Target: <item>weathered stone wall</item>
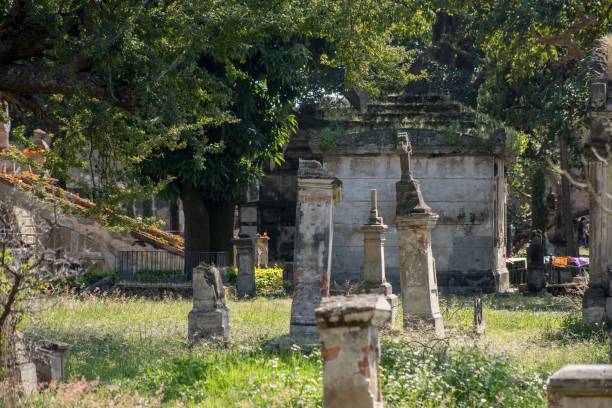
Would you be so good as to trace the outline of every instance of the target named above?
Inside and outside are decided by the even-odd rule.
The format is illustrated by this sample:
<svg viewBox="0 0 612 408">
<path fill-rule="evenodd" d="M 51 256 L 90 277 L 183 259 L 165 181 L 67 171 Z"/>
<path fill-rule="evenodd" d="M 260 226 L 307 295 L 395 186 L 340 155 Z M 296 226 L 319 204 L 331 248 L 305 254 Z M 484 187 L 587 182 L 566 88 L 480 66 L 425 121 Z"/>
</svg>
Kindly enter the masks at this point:
<svg viewBox="0 0 612 408">
<path fill-rule="evenodd" d="M 55 233 L 49 238 L 48 246 L 52 248 L 61 248 L 67 251 L 70 258 L 78 259 L 85 263 L 89 270 L 104 271 L 116 270 L 117 264 L 117 254 L 121 251 L 152 251 L 156 249 L 151 245 L 131 236 L 111 230 L 101 225 L 94 220 L 64 213 L 58 209 L 57 225 Z M 19 227 L 23 234 L 36 234 L 36 229 L 32 221 L 32 212 L 36 211 L 38 216 L 51 220 L 55 218 L 54 210 L 50 205 L 36 199 L 31 194 L 20 191 L 10 185 L 0 182 L 0 200 L 5 200 L 13 205 Z"/>
<path fill-rule="evenodd" d="M 413 160 L 413 173 L 420 184 L 425 201 L 440 217 L 432 233 L 432 245 L 436 264 L 438 284 L 448 289 L 480 288 L 492 291 L 495 287 L 494 272 L 498 262 L 497 256 L 503 255 L 505 223 L 500 219 L 495 223 L 497 189 L 495 164 L 496 158 L 489 156 L 445 156 L 433 157 L 414 155 Z M 375 188 L 378 192 L 379 211 L 389 228 L 386 233 L 385 260 L 387 278 L 399 289 L 399 267 L 398 234 L 395 225 L 395 184 L 400 178 L 400 165 L 398 156 L 394 154 L 373 156 L 328 155 L 323 158 L 325 169 L 343 182 L 343 201 L 336 206 L 334 218 L 334 237 L 332 279 L 338 282 L 345 280 L 358 280 L 363 266 L 363 232 L 359 229 L 367 219 L 370 206 L 368 191 Z M 498 163 L 498 173 L 504 168 Z"/>
</svg>

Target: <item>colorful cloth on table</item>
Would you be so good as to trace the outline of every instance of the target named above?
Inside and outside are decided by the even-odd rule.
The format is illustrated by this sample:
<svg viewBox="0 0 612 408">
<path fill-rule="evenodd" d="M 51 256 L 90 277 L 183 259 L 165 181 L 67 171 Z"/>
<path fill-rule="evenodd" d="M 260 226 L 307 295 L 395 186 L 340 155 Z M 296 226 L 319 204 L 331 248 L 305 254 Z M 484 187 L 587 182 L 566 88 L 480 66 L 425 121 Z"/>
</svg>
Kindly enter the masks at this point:
<svg viewBox="0 0 612 408">
<path fill-rule="evenodd" d="M 558 257 L 553 257 L 552 261 L 552 265 L 556 267 L 563 267 L 567 266 L 571 259 L 571 257 L 567 256 L 556 256 Z"/>
<path fill-rule="evenodd" d="M 570 261 L 572 265 L 574 265 L 580 267 L 584 266 L 589 265 L 590 261 L 588 257 L 572 257 Z"/>
</svg>

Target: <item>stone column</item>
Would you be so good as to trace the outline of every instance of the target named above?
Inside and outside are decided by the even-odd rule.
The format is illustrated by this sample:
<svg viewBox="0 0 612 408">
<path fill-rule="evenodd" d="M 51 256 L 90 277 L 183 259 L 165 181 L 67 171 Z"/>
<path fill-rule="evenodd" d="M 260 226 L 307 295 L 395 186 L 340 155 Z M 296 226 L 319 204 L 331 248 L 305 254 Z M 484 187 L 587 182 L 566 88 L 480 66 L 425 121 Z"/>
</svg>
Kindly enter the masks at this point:
<svg viewBox="0 0 612 408">
<path fill-rule="evenodd" d="M 594 52 L 592 61 L 591 78 L 591 88 L 589 105 L 590 131 L 585 150 L 589 155 L 588 179 L 590 190 L 590 247 L 589 286 L 583 297 L 583 319 L 590 323 L 612 322 L 612 288 L 610 288 L 610 276 L 612 256 L 612 196 L 612 158 L 608 153 L 612 136 L 612 99 L 608 85 L 612 78 L 612 74 L 609 70 L 608 61 L 612 56 L 608 55 L 611 51 L 604 37 Z"/>
<path fill-rule="evenodd" d="M 438 216 L 424 202 L 418 182 L 412 176 L 410 166 L 411 145 L 407 133 L 398 133 L 398 149 L 402 171 L 401 180 L 396 183 L 397 206 L 396 211 L 396 219 L 399 235 L 400 279 L 403 308 L 404 329 L 414 325 L 430 327 L 441 337 L 444 333 L 444 328 L 439 308 L 439 304 L 435 264 L 431 247 L 431 231 L 437 222 Z"/>
<path fill-rule="evenodd" d="M 548 392 L 548 408 L 572 408 L 576 407 L 585 408 L 599 408 L 612 407 L 612 365 L 567 365 L 555 373 L 549 378 L 547 386 Z"/>
<path fill-rule="evenodd" d="M 392 293 L 392 287 L 390 283 L 386 281 L 385 272 L 385 258 L 384 253 L 385 231 L 388 227 L 384 223 L 382 217 L 378 217 L 377 198 L 377 190 L 373 189 L 371 192 L 371 206 L 370 215 L 367 222 L 362 228 L 364 235 L 364 263 L 362 281 L 362 291 L 366 293 L 376 293 L 384 295 L 389 302 L 391 307 L 391 313 L 390 325 L 394 324 L 397 313 L 398 300 L 397 296 Z"/>
<path fill-rule="evenodd" d="M 300 160 L 298 170 L 298 193 L 296 211 L 296 235 L 294 249 L 294 261 L 293 266 L 294 288 L 291 312 L 290 334 L 293 341 L 301 339 L 308 340 L 313 340 L 317 338 L 316 322 L 314 312 L 323 297 L 329 296 L 333 232 L 333 221 L 332 217 L 333 205 L 340 200 L 340 181 L 328 175 L 323 169 L 319 162 L 312 160 Z"/>
<path fill-rule="evenodd" d="M 380 408 L 384 407 L 381 389 L 379 363 L 380 357 L 379 328 L 390 320 L 391 313 L 390 306 L 384 297 L 376 295 L 360 295 L 356 296 L 340 296 L 324 298 L 316 313 L 317 324 L 320 334 L 323 368 L 324 408 Z"/>
<path fill-rule="evenodd" d="M 193 307 L 188 316 L 188 337 L 191 341 L 207 337 L 217 337 L 221 338 L 225 341 L 229 341 L 229 310 L 226 305 L 224 289 L 219 269 L 213 265 L 201 264 L 193 269 L 193 276 L 192 280 L 193 290 Z"/>
<path fill-rule="evenodd" d="M 254 240 L 250 237 L 241 235 L 241 237 L 233 240 L 236 250 L 238 272 L 237 281 L 237 295 L 239 298 L 250 297 L 254 297 L 256 293 L 255 284 L 255 259 Z"/>
</svg>

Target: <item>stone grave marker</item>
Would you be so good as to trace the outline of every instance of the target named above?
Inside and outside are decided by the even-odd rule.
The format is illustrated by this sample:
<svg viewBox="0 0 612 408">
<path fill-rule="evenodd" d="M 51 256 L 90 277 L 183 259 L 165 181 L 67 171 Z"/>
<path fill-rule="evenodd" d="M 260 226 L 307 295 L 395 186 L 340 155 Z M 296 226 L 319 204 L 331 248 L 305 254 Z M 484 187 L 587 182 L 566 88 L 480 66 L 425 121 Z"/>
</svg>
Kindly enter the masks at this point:
<svg viewBox="0 0 612 408">
<path fill-rule="evenodd" d="M 391 316 L 391 308 L 384 296 L 369 294 L 365 295 L 336 296 L 323 299 L 319 308 L 316 309 L 316 317 L 320 335 L 323 364 L 323 379 L 324 397 L 323 406 L 327 408 L 384 408 L 381 388 L 379 362 L 380 358 L 379 329 L 388 322 Z"/>
<path fill-rule="evenodd" d="M 438 336 L 444 336 L 444 328 L 439 308 L 439 303 L 435 264 L 431 247 L 431 231 L 439 218 L 424 202 L 419 184 L 413 177 L 411 171 L 411 150 L 410 140 L 406 132 L 399 132 L 398 137 L 398 152 L 400 156 L 401 172 L 401 179 L 396 184 L 396 221 L 399 234 L 400 276 L 404 329 L 415 326 L 432 328 Z"/>
<path fill-rule="evenodd" d="M 208 337 L 216 337 L 223 338 L 224 341 L 228 341 L 230 328 L 229 323 L 229 310 L 225 301 L 225 293 L 219 269 L 213 265 L 201 264 L 193 270 L 193 307 L 188 316 L 188 338 L 193 341 Z"/>
</svg>

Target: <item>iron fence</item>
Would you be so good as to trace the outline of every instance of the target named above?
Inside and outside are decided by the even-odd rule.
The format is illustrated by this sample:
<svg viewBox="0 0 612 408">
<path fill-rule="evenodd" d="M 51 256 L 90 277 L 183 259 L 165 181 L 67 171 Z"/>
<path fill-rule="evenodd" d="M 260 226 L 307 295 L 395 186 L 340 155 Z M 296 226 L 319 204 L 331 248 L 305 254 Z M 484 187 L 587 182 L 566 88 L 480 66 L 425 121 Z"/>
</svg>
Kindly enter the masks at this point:
<svg viewBox="0 0 612 408">
<path fill-rule="evenodd" d="M 190 283 L 191 279 L 193 268 L 203 262 L 221 267 L 229 266 L 230 257 L 228 252 L 186 252 L 184 255 L 172 253 L 165 251 L 120 251 L 117 258 L 117 264 L 118 278 L 119 282 L 126 283 L 161 284 L 165 283 L 172 284 Z"/>
</svg>

